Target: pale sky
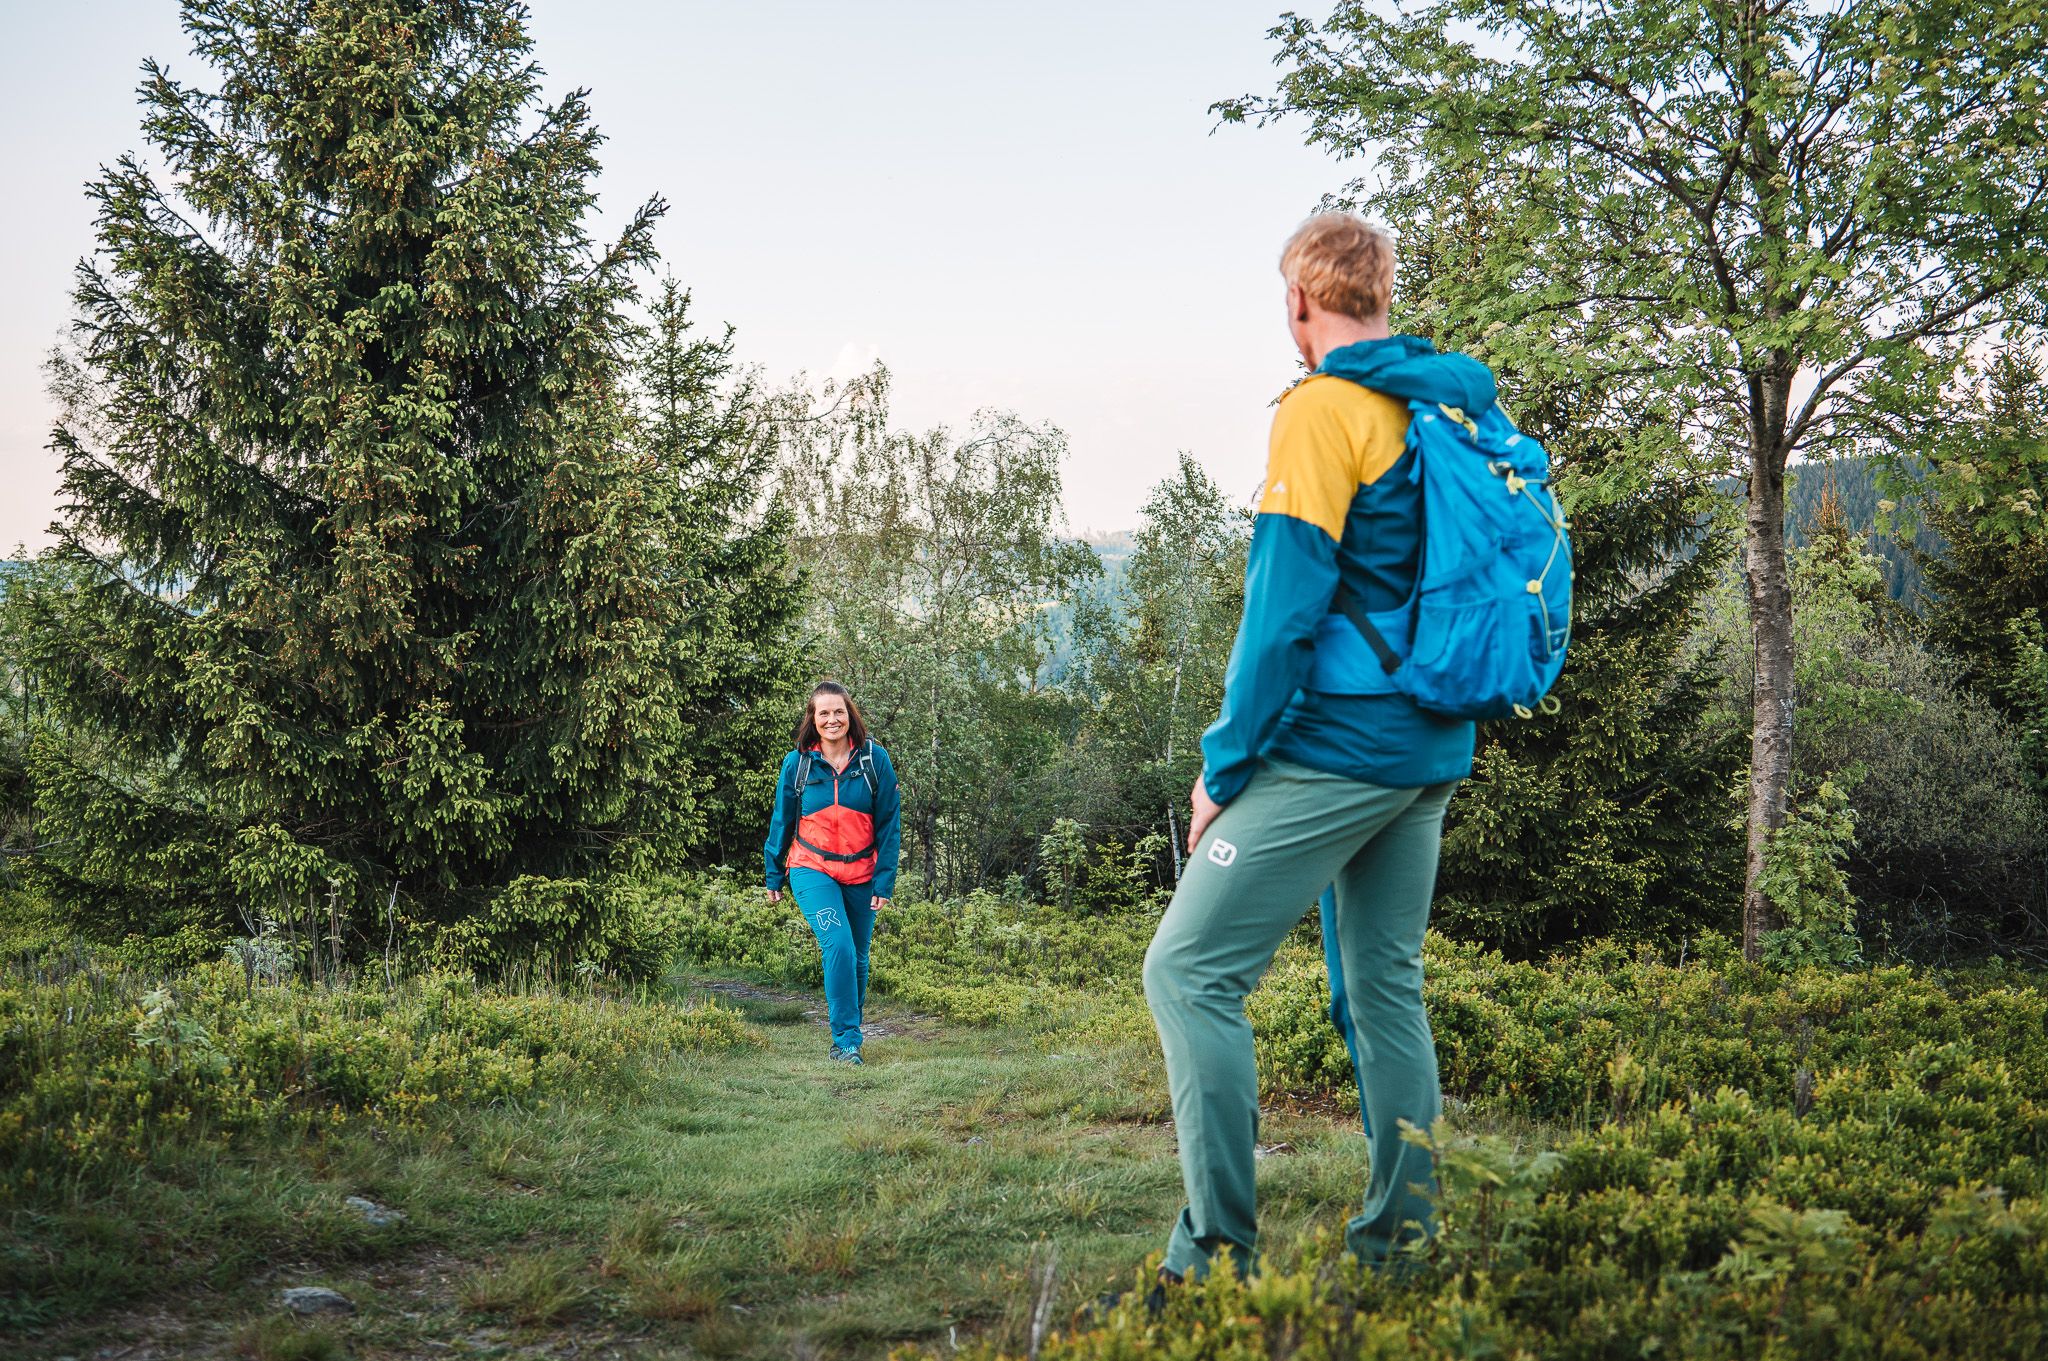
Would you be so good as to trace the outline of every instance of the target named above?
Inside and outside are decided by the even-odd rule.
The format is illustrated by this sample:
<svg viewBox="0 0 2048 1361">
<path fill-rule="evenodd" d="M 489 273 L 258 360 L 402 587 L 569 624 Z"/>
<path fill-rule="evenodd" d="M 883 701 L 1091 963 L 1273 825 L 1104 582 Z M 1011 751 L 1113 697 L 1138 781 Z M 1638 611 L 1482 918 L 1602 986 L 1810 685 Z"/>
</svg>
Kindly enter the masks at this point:
<svg viewBox="0 0 2048 1361">
<path fill-rule="evenodd" d="M 1359 172 L 1302 146 L 1298 127 L 1213 129 L 1212 101 L 1275 84 L 1267 29 L 1291 0 L 984 0 L 686 0 L 534 0 L 533 31 L 550 96 L 585 86 L 607 143 L 600 192 L 611 220 L 656 192 L 673 205 L 657 236 L 669 270 L 694 291 L 699 318 L 737 326 L 737 357 L 771 378 L 845 376 L 878 356 L 893 369 L 897 425 L 963 424 L 981 406 L 1008 408 L 1069 433 L 1066 502 L 1074 530 L 1130 528 L 1147 491 L 1189 449 L 1233 497 L 1249 497 L 1260 479 L 1270 401 L 1296 373 L 1274 269 L 1281 240 L 1322 196 Z M 5 112 L 0 181 L 10 189 L 0 234 L 0 556 L 18 542 L 40 547 L 57 499 L 40 362 L 70 322 L 71 265 L 93 244 L 84 184 L 121 152 L 144 150 L 133 93 L 144 56 L 162 58 L 175 76 L 203 81 L 168 0 L 1 1 L 0 96 Z"/>
</svg>

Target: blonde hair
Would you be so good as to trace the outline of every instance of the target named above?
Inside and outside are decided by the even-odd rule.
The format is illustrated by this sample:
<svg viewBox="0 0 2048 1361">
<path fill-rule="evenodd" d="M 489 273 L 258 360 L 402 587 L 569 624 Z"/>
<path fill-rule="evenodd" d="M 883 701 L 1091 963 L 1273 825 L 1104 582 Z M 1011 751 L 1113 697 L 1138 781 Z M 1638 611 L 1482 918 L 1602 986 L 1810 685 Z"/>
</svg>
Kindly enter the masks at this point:
<svg viewBox="0 0 2048 1361">
<path fill-rule="evenodd" d="M 1384 314 L 1389 306 L 1395 271 L 1393 243 L 1388 235 L 1352 214 L 1332 211 L 1311 216 L 1288 238 L 1279 263 L 1284 279 L 1301 287 L 1308 300 L 1329 311 L 1361 320 Z"/>
</svg>

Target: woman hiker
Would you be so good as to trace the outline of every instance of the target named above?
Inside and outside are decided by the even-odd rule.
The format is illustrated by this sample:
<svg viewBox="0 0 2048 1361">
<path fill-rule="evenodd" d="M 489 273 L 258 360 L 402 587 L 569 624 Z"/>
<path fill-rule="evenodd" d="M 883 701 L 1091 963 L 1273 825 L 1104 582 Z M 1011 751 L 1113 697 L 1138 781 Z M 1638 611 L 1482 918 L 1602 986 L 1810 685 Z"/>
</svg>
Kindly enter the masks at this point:
<svg viewBox="0 0 2048 1361">
<path fill-rule="evenodd" d="M 859 710 L 844 686 L 828 680 L 816 686 L 794 731 L 794 749 L 783 759 L 765 851 L 765 881 L 770 901 L 780 901 L 785 883 L 821 946 L 833 1060 L 861 1065 L 862 1015 L 869 970 L 869 948 L 876 909 L 888 906 L 897 874 L 900 839 L 900 799 L 896 776 L 887 752 L 870 738 Z"/>
</svg>

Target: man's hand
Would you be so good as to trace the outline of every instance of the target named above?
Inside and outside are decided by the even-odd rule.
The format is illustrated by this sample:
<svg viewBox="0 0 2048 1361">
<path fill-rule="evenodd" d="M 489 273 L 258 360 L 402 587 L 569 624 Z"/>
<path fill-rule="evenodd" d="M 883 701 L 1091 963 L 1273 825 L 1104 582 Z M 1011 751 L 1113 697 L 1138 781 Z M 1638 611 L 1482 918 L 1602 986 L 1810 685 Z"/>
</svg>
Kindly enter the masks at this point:
<svg viewBox="0 0 2048 1361">
<path fill-rule="evenodd" d="M 891 901 L 889 897 L 875 896 L 871 898 L 871 907 L 876 910 L 880 910 L 889 906 Z"/>
<path fill-rule="evenodd" d="M 768 901 L 772 903 L 781 901 L 783 894 L 780 889 L 768 889 L 766 892 Z"/>
<path fill-rule="evenodd" d="M 1190 793 L 1193 811 L 1186 849 L 1190 855 L 1194 854 L 1200 838 L 1223 808 L 1209 796 L 1203 779 L 1199 774 Z"/>
</svg>

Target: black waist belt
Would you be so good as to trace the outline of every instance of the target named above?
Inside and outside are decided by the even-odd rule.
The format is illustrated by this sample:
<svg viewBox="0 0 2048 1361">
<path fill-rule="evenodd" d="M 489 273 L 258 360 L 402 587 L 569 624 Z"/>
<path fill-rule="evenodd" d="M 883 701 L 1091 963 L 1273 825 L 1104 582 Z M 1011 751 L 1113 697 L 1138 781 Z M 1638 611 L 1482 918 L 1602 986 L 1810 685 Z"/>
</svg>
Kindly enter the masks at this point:
<svg viewBox="0 0 2048 1361">
<path fill-rule="evenodd" d="M 817 847 L 798 834 L 794 838 L 796 843 L 812 853 L 828 860 L 844 863 L 855 863 L 875 855 L 876 843 L 872 841 L 863 851 L 852 854 L 837 853 Z"/>
</svg>

